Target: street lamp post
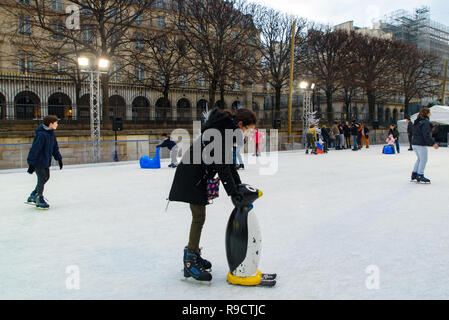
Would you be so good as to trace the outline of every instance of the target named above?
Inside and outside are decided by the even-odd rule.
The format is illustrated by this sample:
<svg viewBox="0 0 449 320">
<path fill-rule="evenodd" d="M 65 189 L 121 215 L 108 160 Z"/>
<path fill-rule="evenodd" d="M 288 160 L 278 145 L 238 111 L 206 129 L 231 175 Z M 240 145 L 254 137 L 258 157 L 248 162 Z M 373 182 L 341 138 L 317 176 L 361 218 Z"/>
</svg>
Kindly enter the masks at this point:
<svg viewBox="0 0 449 320">
<path fill-rule="evenodd" d="M 90 59 L 86 57 L 79 57 L 78 62 L 81 72 L 89 74 L 90 86 L 90 124 L 91 130 L 92 152 L 92 162 L 99 162 L 101 153 L 100 152 L 100 111 L 101 113 L 100 104 L 100 75 L 108 72 L 110 61 L 104 58 L 100 58 L 96 60 L 96 63 L 92 64 Z"/>
<path fill-rule="evenodd" d="M 313 111 L 313 102 L 311 97 L 312 93 L 315 88 L 315 83 L 310 83 L 307 81 L 301 81 L 299 85 L 299 86 L 303 93 L 303 136 L 304 144 L 306 143 L 305 134 L 306 136 L 307 127 L 309 123 L 309 118 Z"/>
</svg>

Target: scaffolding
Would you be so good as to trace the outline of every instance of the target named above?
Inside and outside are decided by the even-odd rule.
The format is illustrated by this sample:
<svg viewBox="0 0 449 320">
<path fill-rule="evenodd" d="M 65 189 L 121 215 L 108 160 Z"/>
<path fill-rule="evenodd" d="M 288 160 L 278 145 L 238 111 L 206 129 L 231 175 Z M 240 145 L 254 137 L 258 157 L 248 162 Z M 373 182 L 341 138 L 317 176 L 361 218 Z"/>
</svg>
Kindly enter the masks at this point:
<svg viewBox="0 0 449 320">
<path fill-rule="evenodd" d="M 442 58 L 442 63 L 449 58 L 449 27 L 430 19 L 430 8 L 425 6 L 414 10 L 414 12 L 410 12 L 402 9 L 393 12 L 386 16 L 380 21 L 381 29 L 386 32 L 392 33 L 394 40 L 400 40 L 414 44 L 418 48 L 430 51 Z"/>
</svg>

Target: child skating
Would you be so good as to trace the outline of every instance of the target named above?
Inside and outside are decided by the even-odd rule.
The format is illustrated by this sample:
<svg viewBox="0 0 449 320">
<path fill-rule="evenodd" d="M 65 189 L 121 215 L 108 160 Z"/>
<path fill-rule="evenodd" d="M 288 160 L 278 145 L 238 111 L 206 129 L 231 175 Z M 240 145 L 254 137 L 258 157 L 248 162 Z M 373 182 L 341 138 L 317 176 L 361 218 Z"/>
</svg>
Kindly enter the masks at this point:
<svg viewBox="0 0 449 320">
<path fill-rule="evenodd" d="M 157 148 L 161 148 L 166 147 L 170 151 L 171 163 L 168 167 L 175 168 L 176 168 L 178 164 L 177 161 L 178 148 L 177 144 L 173 141 L 171 139 L 166 133 L 163 133 L 162 136 L 163 142 L 157 146 Z"/>
<path fill-rule="evenodd" d="M 45 200 L 43 194 L 44 186 L 48 181 L 50 177 L 50 169 L 52 155 L 59 164 L 60 169 L 62 169 L 63 165 L 62 159 L 54 131 L 58 128 L 58 117 L 51 115 L 44 117 L 43 122 L 36 130 L 36 135 L 28 155 L 27 161 L 29 166 L 27 172 L 32 174 L 36 171 L 37 179 L 37 185 L 28 198 L 26 204 L 35 205 L 38 209 L 45 210 L 49 210 L 49 205 Z"/>
</svg>

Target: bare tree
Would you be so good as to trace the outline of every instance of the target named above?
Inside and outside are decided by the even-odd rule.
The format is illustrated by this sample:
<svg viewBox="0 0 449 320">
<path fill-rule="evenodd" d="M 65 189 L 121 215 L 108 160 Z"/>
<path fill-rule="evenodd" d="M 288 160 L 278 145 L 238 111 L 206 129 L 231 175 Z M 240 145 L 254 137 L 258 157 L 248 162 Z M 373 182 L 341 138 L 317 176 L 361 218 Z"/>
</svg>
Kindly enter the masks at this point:
<svg viewBox="0 0 449 320">
<path fill-rule="evenodd" d="M 190 65 L 187 60 L 189 54 L 189 50 L 187 42 L 176 30 L 171 27 L 167 27 L 162 30 L 148 30 L 134 35 L 134 44 L 131 53 L 131 63 L 135 69 L 135 72 L 130 74 L 131 80 L 154 90 L 161 92 L 164 98 L 162 108 L 166 110 L 170 109 L 169 93 L 172 88 L 177 87 L 187 87 L 189 83 L 193 80 L 193 74 L 190 70 Z"/>
<path fill-rule="evenodd" d="M 327 118 L 329 122 L 333 122 L 334 117 L 333 102 L 333 96 L 335 92 L 341 88 L 345 65 L 348 61 L 347 58 L 347 49 L 349 42 L 349 36 L 347 32 L 341 31 L 333 31 L 330 27 L 326 26 L 327 27 L 315 28 L 310 29 L 307 35 L 306 58 L 299 61 L 300 68 L 306 70 L 313 78 L 317 84 L 317 86 L 325 92 L 327 104 Z"/>
<path fill-rule="evenodd" d="M 200 77 L 207 79 L 209 86 L 209 102 L 211 106 L 215 105 L 216 91 L 221 88 L 222 102 L 225 88 L 235 71 L 232 65 L 238 63 L 239 56 L 239 49 L 247 44 L 247 40 L 253 33 L 254 29 L 251 17 L 247 15 L 248 6 L 245 0 L 211 0 L 207 1 L 199 0 L 179 0 L 177 4 L 177 21 L 178 31 L 186 41 L 190 51 L 190 57 L 189 61 L 191 69 Z"/>
<path fill-rule="evenodd" d="M 437 94 L 440 89 L 440 86 L 435 84 L 434 79 L 437 79 L 441 71 L 440 58 L 427 51 L 417 49 L 414 45 L 403 42 L 395 42 L 395 57 L 393 66 L 395 71 L 397 72 L 398 80 L 396 84 L 398 91 L 402 93 L 404 100 L 404 112 L 407 116 L 410 101 L 414 98 L 420 98 L 433 96 Z"/>
<path fill-rule="evenodd" d="M 260 32 L 260 42 L 257 47 L 259 56 L 261 57 L 260 67 L 258 68 L 260 79 L 269 84 L 275 91 L 275 98 L 274 119 L 280 119 L 281 92 L 288 87 L 289 80 L 291 48 L 291 38 L 293 21 L 296 21 L 295 40 L 295 60 L 303 60 L 300 56 L 303 52 L 302 48 L 305 42 L 304 32 L 306 28 L 306 21 L 301 18 L 296 18 L 270 8 L 260 7 L 255 18 L 256 27 Z"/>
<path fill-rule="evenodd" d="M 360 89 L 358 85 L 357 76 L 357 69 L 356 60 L 354 57 L 355 53 L 352 48 L 354 39 L 350 33 L 347 42 L 343 49 L 343 54 L 341 62 L 339 85 L 343 98 L 344 106 L 344 110 L 343 110 L 346 115 L 346 119 L 350 120 L 351 114 L 351 105 L 353 100 L 359 93 Z"/>
<path fill-rule="evenodd" d="M 95 58 L 105 57 L 112 61 L 129 61 L 125 55 L 129 51 L 120 49 L 125 48 L 130 38 L 126 35 L 135 28 L 139 20 L 151 11 L 154 0 L 65 0 L 66 5 L 76 6 L 81 11 L 81 24 L 79 29 L 68 28 L 65 22 L 68 16 L 66 12 L 54 7 L 54 1 L 48 0 L 29 1 L 19 2 L 20 9 L 19 14 L 24 15 L 29 19 L 33 29 L 33 33 L 36 32 L 38 37 L 42 37 L 47 41 L 52 41 L 53 37 L 65 43 L 65 50 L 74 62 L 78 58 L 77 54 L 88 54 Z M 101 79 L 103 102 L 103 123 L 109 123 L 109 85 L 110 73 L 102 75 Z"/>
<path fill-rule="evenodd" d="M 393 43 L 391 40 L 357 34 L 353 34 L 354 41 L 352 43 L 352 47 L 354 51 L 353 57 L 355 62 L 356 71 L 356 77 L 359 87 L 363 89 L 368 99 L 369 113 L 369 121 L 374 122 L 376 100 L 379 98 L 387 98 L 396 93 L 394 85 L 395 77 L 393 66 L 395 54 Z"/>
</svg>

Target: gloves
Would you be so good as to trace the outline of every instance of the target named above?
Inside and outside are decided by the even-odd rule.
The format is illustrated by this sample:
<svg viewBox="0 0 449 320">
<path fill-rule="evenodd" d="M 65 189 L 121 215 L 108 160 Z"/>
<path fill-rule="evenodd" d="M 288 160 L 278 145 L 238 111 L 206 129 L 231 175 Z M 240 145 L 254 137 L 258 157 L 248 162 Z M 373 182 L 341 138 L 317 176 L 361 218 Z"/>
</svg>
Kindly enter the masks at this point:
<svg viewBox="0 0 449 320">
<path fill-rule="evenodd" d="M 27 171 L 29 174 L 33 174 L 35 170 L 35 167 L 30 165 Z"/>
<path fill-rule="evenodd" d="M 63 167 L 63 163 L 62 160 L 58 160 L 59 165 L 60 169 L 61 171 Z"/>
</svg>

